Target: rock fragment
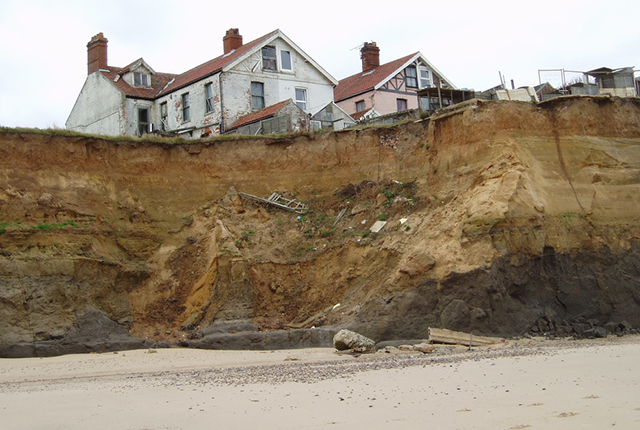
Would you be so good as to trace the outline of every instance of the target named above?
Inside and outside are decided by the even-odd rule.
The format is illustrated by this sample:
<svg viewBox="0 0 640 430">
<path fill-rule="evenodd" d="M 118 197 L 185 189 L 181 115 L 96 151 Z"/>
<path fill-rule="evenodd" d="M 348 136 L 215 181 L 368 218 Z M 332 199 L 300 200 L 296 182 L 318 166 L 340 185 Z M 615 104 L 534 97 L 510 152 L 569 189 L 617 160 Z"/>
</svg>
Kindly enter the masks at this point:
<svg viewBox="0 0 640 430">
<path fill-rule="evenodd" d="M 375 342 L 372 340 L 360 334 L 349 330 L 344 329 L 335 334 L 333 341 L 333 345 L 338 351 L 361 352 L 372 352 L 375 348 Z"/>
</svg>

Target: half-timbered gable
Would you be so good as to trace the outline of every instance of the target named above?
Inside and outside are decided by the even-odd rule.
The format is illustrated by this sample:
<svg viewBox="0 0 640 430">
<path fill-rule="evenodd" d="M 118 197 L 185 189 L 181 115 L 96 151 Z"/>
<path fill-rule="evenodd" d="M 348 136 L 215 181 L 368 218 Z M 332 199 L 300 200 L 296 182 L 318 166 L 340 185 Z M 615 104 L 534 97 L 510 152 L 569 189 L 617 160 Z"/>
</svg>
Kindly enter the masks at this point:
<svg viewBox="0 0 640 430">
<path fill-rule="evenodd" d="M 418 52 L 382 65 L 379 64 L 379 47 L 374 43 L 365 43 L 361 51 L 363 71 L 340 81 L 334 92 L 335 101 L 343 109 L 351 115 L 356 115 L 360 112 L 367 112 L 373 109 L 381 115 L 409 109 L 418 109 L 420 105 L 418 90 L 431 87 L 456 88 L 453 84 L 426 59 L 422 54 Z"/>
</svg>

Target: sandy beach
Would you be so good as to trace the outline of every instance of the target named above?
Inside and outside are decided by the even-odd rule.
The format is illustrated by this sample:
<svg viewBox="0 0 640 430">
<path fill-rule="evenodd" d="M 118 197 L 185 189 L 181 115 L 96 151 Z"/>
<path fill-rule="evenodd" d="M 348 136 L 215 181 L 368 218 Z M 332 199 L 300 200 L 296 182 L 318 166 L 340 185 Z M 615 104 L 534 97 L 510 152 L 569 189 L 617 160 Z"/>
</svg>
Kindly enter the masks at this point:
<svg viewBox="0 0 640 430">
<path fill-rule="evenodd" d="M 640 401 L 638 397 L 640 378 L 640 336 L 626 336 L 595 341 L 559 341 L 525 340 L 510 343 L 500 348 L 466 350 L 462 348 L 449 348 L 430 354 L 391 352 L 356 356 L 336 354 L 331 348 L 278 351 L 215 351 L 176 349 L 142 350 L 56 357 L 0 360 L 0 421 L 2 429 L 97 429 L 158 430 L 223 428 L 234 429 L 352 429 L 356 428 L 451 429 L 640 429 Z"/>
</svg>

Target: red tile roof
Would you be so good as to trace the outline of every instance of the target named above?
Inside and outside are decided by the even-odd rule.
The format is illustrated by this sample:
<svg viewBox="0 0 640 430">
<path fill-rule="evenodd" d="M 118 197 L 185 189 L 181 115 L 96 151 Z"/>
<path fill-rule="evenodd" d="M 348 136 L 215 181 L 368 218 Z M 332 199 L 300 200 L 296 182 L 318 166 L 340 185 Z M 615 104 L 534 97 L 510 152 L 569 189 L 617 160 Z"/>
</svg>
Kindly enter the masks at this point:
<svg viewBox="0 0 640 430">
<path fill-rule="evenodd" d="M 109 66 L 109 72 L 101 72 L 117 86 L 127 96 L 146 99 L 153 99 L 179 89 L 190 84 L 213 74 L 217 72 L 243 55 L 259 44 L 279 31 L 278 29 L 244 45 L 228 54 L 220 56 L 178 75 L 165 73 L 155 73 L 151 75 L 151 88 L 137 87 L 132 87 L 122 79 L 115 80 L 117 75 L 121 75 L 127 72 L 131 66 L 140 60 L 140 59 L 123 68 Z"/>
<path fill-rule="evenodd" d="M 231 53 L 217 57 L 177 76 L 174 82 L 169 85 L 159 96 L 169 93 L 213 74 L 217 72 L 240 57 L 260 43 L 279 31 L 276 30 L 255 40 L 243 45 Z"/>
<path fill-rule="evenodd" d="M 150 76 L 151 80 L 151 87 L 135 87 L 128 84 L 121 76 L 130 70 L 131 66 L 141 60 L 141 58 L 123 68 L 111 67 L 110 65 L 108 71 L 102 71 L 100 72 L 127 96 L 144 99 L 154 99 L 157 95 L 176 75 L 164 73 L 155 73 Z"/>
<path fill-rule="evenodd" d="M 340 101 L 371 90 L 378 84 L 386 79 L 404 64 L 419 53 L 415 53 L 396 60 L 379 66 L 371 72 L 361 72 L 341 80 L 334 90 L 334 98 L 336 102 Z"/>
<path fill-rule="evenodd" d="M 368 110 L 364 110 L 351 115 L 352 118 L 356 121 L 357 121 L 370 111 L 370 109 L 366 109 Z"/>
<path fill-rule="evenodd" d="M 280 110 L 289 103 L 291 103 L 293 99 L 288 99 L 275 104 L 256 111 L 250 113 L 239 118 L 231 127 L 226 130 L 229 131 L 254 122 L 274 116 Z"/>
</svg>

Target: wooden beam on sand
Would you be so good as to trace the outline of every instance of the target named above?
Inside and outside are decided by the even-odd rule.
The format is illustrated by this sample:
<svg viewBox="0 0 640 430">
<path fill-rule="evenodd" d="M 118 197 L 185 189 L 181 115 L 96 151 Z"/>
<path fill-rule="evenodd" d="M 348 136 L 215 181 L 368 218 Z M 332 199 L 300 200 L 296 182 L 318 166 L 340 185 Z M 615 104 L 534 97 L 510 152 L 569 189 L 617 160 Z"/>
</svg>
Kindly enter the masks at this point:
<svg viewBox="0 0 640 430">
<path fill-rule="evenodd" d="M 478 346 L 486 346 L 502 342 L 502 339 L 496 338 L 472 335 L 471 333 L 456 332 L 451 330 L 434 328 L 428 328 L 429 339 L 429 343 L 450 344 L 456 344 L 473 347 Z"/>
</svg>

